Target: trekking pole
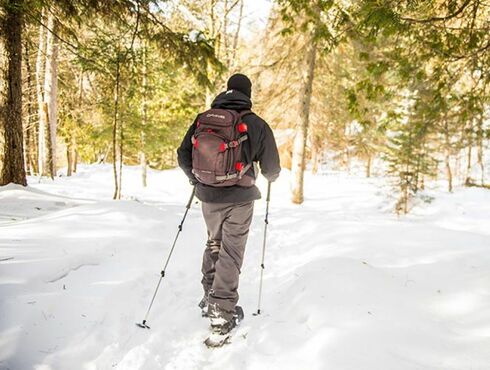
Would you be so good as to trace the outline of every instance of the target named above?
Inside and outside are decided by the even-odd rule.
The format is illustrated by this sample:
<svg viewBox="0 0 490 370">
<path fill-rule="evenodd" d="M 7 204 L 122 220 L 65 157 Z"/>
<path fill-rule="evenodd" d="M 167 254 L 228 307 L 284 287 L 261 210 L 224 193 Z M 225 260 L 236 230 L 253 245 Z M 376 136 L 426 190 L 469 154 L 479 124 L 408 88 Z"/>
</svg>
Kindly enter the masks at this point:
<svg viewBox="0 0 490 370">
<path fill-rule="evenodd" d="M 266 201 L 266 210 L 264 222 L 265 222 L 264 231 L 263 242 L 261 266 L 261 272 L 259 290 L 258 306 L 257 313 L 253 315 L 260 315 L 261 313 L 261 301 L 262 295 L 263 279 L 263 275 L 265 268 L 264 262 L 265 260 L 266 241 L 267 235 L 268 218 L 269 212 L 270 195 L 271 189 L 271 182 L 268 182 L 267 194 Z"/>
<path fill-rule="evenodd" d="M 149 314 L 162 281 L 165 276 L 165 272 L 171 257 L 176 244 L 178 238 L 183 229 L 183 225 L 187 215 L 192 203 L 193 197 L 194 199 L 196 187 L 194 185 L 191 196 L 187 204 L 185 213 L 181 222 L 178 227 L 178 231 L 176 235 L 170 251 L 162 271 L 161 271 L 159 280 L 152 298 L 144 318 L 141 323 L 137 323 L 135 324 L 141 328 L 151 329 L 146 323 Z"/>
</svg>

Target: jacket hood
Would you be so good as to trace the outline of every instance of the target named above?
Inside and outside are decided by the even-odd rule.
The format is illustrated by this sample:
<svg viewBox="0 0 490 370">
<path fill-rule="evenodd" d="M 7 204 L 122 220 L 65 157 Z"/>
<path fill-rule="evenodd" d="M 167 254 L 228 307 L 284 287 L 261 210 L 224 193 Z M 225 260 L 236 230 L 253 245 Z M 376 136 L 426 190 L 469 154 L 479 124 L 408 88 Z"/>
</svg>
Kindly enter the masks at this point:
<svg viewBox="0 0 490 370">
<path fill-rule="evenodd" d="M 237 110 L 235 111 L 250 110 L 252 107 L 252 103 L 249 97 L 243 93 L 237 90 L 229 90 L 221 93 L 215 98 L 211 105 L 211 108 L 226 109 Z"/>
</svg>

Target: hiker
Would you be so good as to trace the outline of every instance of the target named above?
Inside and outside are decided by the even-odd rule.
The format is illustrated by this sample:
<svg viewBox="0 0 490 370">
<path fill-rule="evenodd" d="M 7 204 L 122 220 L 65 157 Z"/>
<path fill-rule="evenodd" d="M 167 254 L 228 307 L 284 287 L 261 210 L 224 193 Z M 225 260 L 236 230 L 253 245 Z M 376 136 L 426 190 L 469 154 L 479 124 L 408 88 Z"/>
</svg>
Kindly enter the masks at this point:
<svg viewBox="0 0 490 370">
<path fill-rule="evenodd" d="M 196 186 L 196 196 L 202 203 L 202 210 L 207 228 L 208 238 L 203 256 L 202 267 L 204 296 L 199 305 L 203 310 L 203 316 L 208 316 L 211 320 L 211 326 L 222 334 L 226 334 L 236 325 L 239 277 L 250 225 L 252 220 L 254 201 L 260 199 L 261 195 L 255 184 L 258 173 L 257 163 L 266 179 L 271 182 L 277 179 L 281 170 L 278 151 L 272 130 L 266 122 L 251 111 L 252 104 L 251 100 L 252 84 L 249 78 L 242 74 L 235 74 L 227 81 L 227 90 L 219 94 L 211 104 L 212 109 L 198 115 L 185 136 L 177 152 L 179 165 L 188 177 L 191 184 Z"/>
</svg>

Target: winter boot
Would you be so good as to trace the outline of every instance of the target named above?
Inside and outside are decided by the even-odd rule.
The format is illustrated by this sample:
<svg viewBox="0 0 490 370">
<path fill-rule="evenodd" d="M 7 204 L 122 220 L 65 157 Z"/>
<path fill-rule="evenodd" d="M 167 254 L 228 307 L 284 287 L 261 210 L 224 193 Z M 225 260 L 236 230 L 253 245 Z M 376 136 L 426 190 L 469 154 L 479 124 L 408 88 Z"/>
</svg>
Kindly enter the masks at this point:
<svg viewBox="0 0 490 370">
<path fill-rule="evenodd" d="M 210 315 L 212 331 L 221 335 L 226 335 L 232 330 L 240 324 L 244 317 L 244 313 L 241 306 L 235 306 L 235 312 L 230 320 L 226 320 L 219 315 L 214 314 Z"/>
</svg>

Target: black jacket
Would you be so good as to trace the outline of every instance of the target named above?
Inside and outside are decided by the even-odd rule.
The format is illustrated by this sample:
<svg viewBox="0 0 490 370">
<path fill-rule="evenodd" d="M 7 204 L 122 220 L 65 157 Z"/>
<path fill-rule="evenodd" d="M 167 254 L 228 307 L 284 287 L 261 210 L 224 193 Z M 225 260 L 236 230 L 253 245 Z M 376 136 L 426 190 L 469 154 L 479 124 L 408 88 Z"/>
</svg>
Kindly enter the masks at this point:
<svg viewBox="0 0 490 370">
<path fill-rule="evenodd" d="M 258 162 L 262 173 L 267 179 L 272 182 L 276 180 L 281 170 L 278 151 L 272 130 L 265 121 L 258 116 L 252 113 L 244 116 L 242 121 L 247 124 L 248 130 L 248 138 L 243 145 L 243 153 L 247 163 Z M 177 151 L 179 165 L 193 183 L 197 183 L 196 188 L 196 195 L 202 202 L 217 203 L 235 203 L 251 201 L 260 199 L 260 192 L 256 186 L 248 187 L 237 186 L 223 187 L 214 187 L 205 185 L 197 182 L 192 172 L 192 144 L 191 139 L 196 128 L 197 116 L 196 119 L 189 129 Z M 244 94 L 236 90 L 229 90 L 218 95 L 212 103 L 212 108 L 228 109 L 237 111 L 250 110 L 252 106 L 251 100 Z M 249 171 L 253 171 L 252 167 Z"/>
</svg>

